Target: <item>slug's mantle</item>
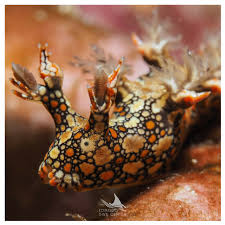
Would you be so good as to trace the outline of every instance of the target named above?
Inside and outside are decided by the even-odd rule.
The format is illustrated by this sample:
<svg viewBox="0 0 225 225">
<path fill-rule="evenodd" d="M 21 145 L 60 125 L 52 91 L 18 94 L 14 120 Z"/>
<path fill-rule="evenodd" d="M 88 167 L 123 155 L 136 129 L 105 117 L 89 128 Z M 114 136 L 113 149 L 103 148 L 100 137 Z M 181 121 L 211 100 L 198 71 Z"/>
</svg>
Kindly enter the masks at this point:
<svg viewBox="0 0 225 225">
<path fill-rule="evenodd" d="M 141 76 L 135 81 L 131 81 L 126 78 L 126 69 L 123 65 L 123 59 L 119 60 L 117 66 L 109 72 L 103 69 L 108 63 L 98 58 L 95 64 L 105 64 L 96 68 L 94 81 L 89 83 L 88 92 L 91 103 L 90 117 L 86 119 L 74 111 L 62 91 L 63 72 L 57 64 L 50 61 L 47 46 L 40 46 L 40 75 L 44 82 L 44 85 L 37 83 L 33 75 L 25 68 L 13 63 L 12 68 L 14 76 L 11 80 L 12 84 L 25 93 L 13 91 L 15 95 L 26 100 L 41 102 L 52 116 L 56 127 L 56 136 L 39 168 L 39 174 L 44 182 L 57 187 L 59 191 L 65 191 L 68 187 L 78 191 L 83 191 L 120 185 L 126 185 L 142 183 L 148 181 L 159 174 L 163 170 L 167 169 L 171 162 L 176 156 L 191 126 L 198 121 L 203 114 L 214 112 L 219 109 L 218 102 L 220 98 L 220 54 L 219 39 L 211 39 L 195 54 L 185 50 L 183 60 L 183 65 L 176 63 L 170 55 L 168 50 L 171 39 L 161 42 L 154 43 L 150 41 L 144 42 L 134 34 L 132 38 L 139 51 L 149 66 L 149 73 Z M 111 117 L 109 117 L 109 110 L 115 103 L 115 109 Z"/>
</svg>

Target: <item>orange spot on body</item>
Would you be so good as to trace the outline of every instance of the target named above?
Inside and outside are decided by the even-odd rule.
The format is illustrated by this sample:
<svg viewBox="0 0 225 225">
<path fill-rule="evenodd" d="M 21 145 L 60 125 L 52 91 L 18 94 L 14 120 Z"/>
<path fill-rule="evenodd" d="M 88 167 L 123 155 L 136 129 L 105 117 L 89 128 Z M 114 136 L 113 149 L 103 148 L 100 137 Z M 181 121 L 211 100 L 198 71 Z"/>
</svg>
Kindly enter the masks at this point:
<svg viewBox="0 0 225 225">
<path fill-rule="evenodd" d="M 121 164 L 122 163 L 124 159 L 121 157 L 116 159 L 116 164 Z"/>
<path fill-rule="evenodd" d="M 122 105 L 121 107 L 117 108 L 115 108 L 116 113 L 117 112 L 121 112 L 123 109 Z"/>
<path fill-rule="evenodd" d="M 136 157 L 133 153 L 130 158 L 130 161 L 134 161 Z"/>
<path fill-rule="evenodd" d="M 100 178 L 105 181 L 112 179 L 114 175 L 114 172 L 112 171 L 104 171 L 106 172 L 102 172 L 100 175 Z"/>
<path fill-rule="evenodd" d="M 69 158 L 70 157 L 74 155 L 74 150 L 71 148 L 70 148 L 66 150 L 66 154 Z"/>
<path fill-rule="evenodd" d="M 126 128 L 121 126 L 119 126 L 119 130 L 120 130 L 124 132 L 126 131 Z"/>
<path fill-rule="evenodd" d="M 64 171 L 69 173 L 71 170 L 71 164 L 70 163 L 66 163 L 64 167 Z"/>
<path fill-rule="evenodd" d="M 150 164 L 153 160 L 153 158 L 149 158 L 144 161 L 148 164 Z"/>
<path fill-rule="evenodd" d="M 164 163 L 161 162 L 156 163 L 154 166 L 153 166 L 148 169 L 148 173 L 150 174 L 154 174 L 155 172 L 159 170 L 159 169 L 162 165 Z"/>
<path fill-rule="evenodd" d="M 149 139 L 148 139 L 150 143 L 152 143 L 156 140 L 156 136 L 153 134 L 152 134 Z"/>
<path fill-rule="evenodd" d="M 44 102 L 48 102 L 49 100 L 48 96 L 44 96 L 43 99 Z"/>
<path fill-rule="evenodd" d="M 92 180 L 88 179 L 83 181 L 86 186 L 89 186 L 93 184 L 94 182 Z"/>
<path fill-rule="evenodd" d="M 119 152 L 120 151 L 120 147 L 119 144 L 116 144 L 114 148 L 115 153 L 116 152 Z"/>
<path fill-rule="evenodd" d="M 165 134 L 165 130 L 162 130 L 160 133 L 161 136 L 164 136 Z"/>
<path fill-rule="evenodd" d="M 74 139 L 79 139 L 82 135 L 81 131 L 80 133 L 79 131 L 74 137 Z"/>
<path fill-rule="evenodd" d="M 85 155 L 81 155 L 79 156 L 80 160 L 85 160 L 86 158 L 86 156 Z"/>
<path fill-rule="evenodd" d="M 53 108 L 56 108 L 58 106 L 58 102 L 54 100 L 53 99 L 50 103 Z"/>
<path fill-rule="evenodd" d="M 52 179 L 54 175 L 53 172 L 51 172 L 48 174 L 48 178 L 51 179 Z"/>
<path fill-rule="evenodd" d="M 118 134 L 117 136 L 117 133 L 114 129 L 110 128 L 109 129 L 109 130 L 113 138 L 117 138 Z"/>
<path fill-rule="evenodd" d="M 63 124 L 61 127 L 61 131 L 65 131 L 65 126 Z"/>
<path fill-rule="evenodd" d="M 152 129 L 155 127 L 155 123 L 154 122 L 150 120 L 151 121 L 147 121 L 146 124 L 147 129 L 151 130 Z"/>
<path fill-rule="evenodd" d="M 124 111 L 120 113 L 120 116 L 123 116 L 127 113 Z"/>
<path fill-rule="evenodd" d="M 60 114 L 56 113 L 54 115 L 55 120 L 57 124 L 61 124 L 62 120 L 61 122 L 61 118 Z"/>
<path fill-rule="evenodd" d="M 52 186 L 56 186 L 57 185 L 56 178 L 54 176 L 49 182 L 50 185 Z"/>
<path fill-rule="evenodd" d="M 65 104 L 61 104 L 60 107 L 61 111 L 66 111 L 67 108 Z"/>
<path fill-rule="evenodd" d="M 142 151 L 140 156 L 143 158 L 149 153 L 149 150 L 144 150 Z"/>
</svg>

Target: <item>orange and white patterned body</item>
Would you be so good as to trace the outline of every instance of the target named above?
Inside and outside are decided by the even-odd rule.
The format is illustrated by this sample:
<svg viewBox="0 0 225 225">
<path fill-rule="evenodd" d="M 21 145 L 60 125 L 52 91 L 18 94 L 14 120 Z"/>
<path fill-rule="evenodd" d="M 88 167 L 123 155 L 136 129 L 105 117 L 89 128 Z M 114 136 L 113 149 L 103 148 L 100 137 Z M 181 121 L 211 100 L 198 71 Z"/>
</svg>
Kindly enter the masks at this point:
<svg viewBox="0 0 225 225">
<path fill-rule="evenodd" d="M 67 186 L 71 186 L 77 190 L 84 190 L 109 186 L 139 182 L 156 175 L 160 168 L 167 164 L 167 161 L 174 157 L 180 144 L 180 125 L 182 116 L 184 112 L 181 110 L 171 117 L 169 113 L 164 108 L 168 95 L 166 94 L 153 93 L 148 90 L 143 91 L 135 86 L 142 85 L 133 83 L 134 88 L 138 90 L 128 94 L 123 99 L 116 107 L 112 117 L 109 119 L 108 113 L 92 113 L 89 119 L 81 117 L 74 113 L 62 95 L 58 94 L 48 102 L 46 107 L 48 108 L 55 119 L 56 125 L 56 138 L 49 150 L 40 168 L 40 173 L 43 178 L 50 179 L 49 183 L 53 185 L 59 182 L 63 187 Z M 51 107 L 57 103 L 58 107 Z M 46 98 L 47 92 L 42 98 Z"/>
<path fill-rule="evenodd" d="M 196 62 L 195 58 L 190 62 L 190 55 L 186 56 L 186 65 L 180 66 L 163 53 L 157 53 L 141 48 L 141 44 L 133 37 L 145 59 L 150 65 L 150 73 L 140 77 L 135 81 L 130 81 L 124 76 L 117 80 L 122 64 L 122 59 L 110 76 L 103 73 L 96 75 L 94 85 L 87 88 L 91 102 L 91 113 L 88 119 L 81 116 L 74 111 L 63 93 L 62 88 L 63 73 L 56 64 L 50 62 L 46 46 L 40 48 L 40 56 L 41 60 L 40 73 L 45 85 L 37 84 L 31 73 L 18 65 L 13 64 L 13 70 L 15 78 L 10 79 L 12 83 L 27 94 L 13 91 L 18 96 L 24 99 L 42 102 L 54 119 L 56 127 L 56 136 L 39 168 L 39 174 L 45 182 L 57 187 L 59 191 L 65 191 L 68 187 L 78 191 L 83 191 L 120 185 L 141 183 L 158 175 L 160 171 L 166 168 L 175 157 L 187 134 L 190 126 L 199 119 L 199 106 L 202 111 L 202 101 L 208 101 L 208 108 L 213 105 L 214 99 L 220 96 L 220 87 L 218 73 L 220 67 L 212 68 L 211 77 L 205 76 L 197 86 L 193 85 L 195 78 L 190 68 L 191 63 Z M 109 109 L 115 103 L 114 113 L 109 118 Z M 195 73 L 197 67 L 192 66 Z M 178 73 L 182 79 L 175 75 Z"/>
</svg>

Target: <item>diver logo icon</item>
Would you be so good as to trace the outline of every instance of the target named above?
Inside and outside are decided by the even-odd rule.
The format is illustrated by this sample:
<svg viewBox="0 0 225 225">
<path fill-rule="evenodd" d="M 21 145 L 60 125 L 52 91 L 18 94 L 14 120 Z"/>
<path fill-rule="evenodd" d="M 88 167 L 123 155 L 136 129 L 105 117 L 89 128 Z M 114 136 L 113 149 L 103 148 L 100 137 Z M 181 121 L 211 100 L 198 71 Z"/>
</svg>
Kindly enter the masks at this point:
<svg viewBox="0 0 225 225">
<path fill-rule="evenodd" d="M 118 197 L 117 197 L 115 193 L 114 194 L 114 199 L 113 203 L 107 203 L 105 200 L 101 199 L 100 199 L 103 204 L 109 208 L 126 208 L 121 202 Z"/>
</svg>

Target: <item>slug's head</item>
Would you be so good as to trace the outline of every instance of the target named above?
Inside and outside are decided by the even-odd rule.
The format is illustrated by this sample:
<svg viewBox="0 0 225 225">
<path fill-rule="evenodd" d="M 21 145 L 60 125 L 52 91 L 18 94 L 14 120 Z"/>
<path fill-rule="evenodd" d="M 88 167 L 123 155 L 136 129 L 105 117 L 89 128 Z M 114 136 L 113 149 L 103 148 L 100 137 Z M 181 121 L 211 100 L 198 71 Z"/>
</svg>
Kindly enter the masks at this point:
<svg viewBox="0 0 225 225">
<path fill-rule="evenodd" d="M 93 154 L 97 149 L 97 145 L 101 138 L 100 134 L 94 134 L 88 130 L 88 121 L 83 120 L 87 124 L 82 128 L 71 130 L 67 130 L 56 136 L 56 138 L 50 147 L 43 161 L 40 166 L 39 171 L 39 176 L 43 179 L 44 183 L 48 183 L 53 186 L 57 186 L 59 191 L 64 191 L 68 188 L 77 191 L 83 190 L 83 189 L 91 184 L 90 178 L 88 179 L 89 176 L 93 176 L 95 169 L 94 157 L 97 157 Z"/>
<path fill-rule="evenodd" d="M 53 186 L 57 186 L 59 191 L 64 191 L 67 189 L 72 189 L 76 191 L 84 191 L 95 188 L 99 185 L 99 186 L 103 187 L 102 183 L 107 177 L 103 178 L 103 180 L 98 179 L 98 178 L 104 170 L 105 163 L 106 164 L 114 158 L 105 140 L 108 127 L 108 114 L 96 113 L 92 112 L 90 118 L 86 119 L 78 116 L 67 115 L 66 117 L 69 121 L 70 126 L 62 124 L 57 127 L 62 130 L 58 131 L 56 137 L 39 168 L 39 176 L 43 179 L 44 183 L 48 183 Z"/>
<path fill-rule="evenodd" d="M 94 81 L 88 85 L 88 92 L 91 104 L 91 113 L 89 119 L 86 119 L 76 113 L 71 109 L 68 101 L 59 89 L 57 97 L 55 94 L 53 99 L 49 96 L 51 100 L 56 103 L 52 109 L 51 102 L 47 105 L 55 121 L 56 127 L 56 137 L 39 168 L 39 174 L 44 182 L 57 187 L 59 191 L 64 191 L 68 188 L 77 191 L 83 191 L 99 187 L 103 187 L 104 180 L 108 179 L 111 174 L 104 173 L 104 165 L 112 159 L 112 155 L 106 142 L 107 139 L 106 134 L 108 129 L 109 119 L 109 110 L 115 100 L 117 79 L 123 60 L 121 59 L 115 69 L 108 75 L 104 71 L 100 71 L 100 73 L 96 74 Z M 98 179 L 99 175 L 103 179 Z"/>
</svg>

